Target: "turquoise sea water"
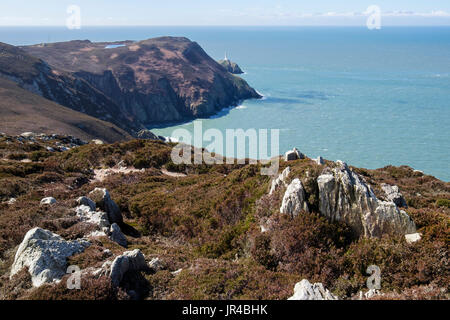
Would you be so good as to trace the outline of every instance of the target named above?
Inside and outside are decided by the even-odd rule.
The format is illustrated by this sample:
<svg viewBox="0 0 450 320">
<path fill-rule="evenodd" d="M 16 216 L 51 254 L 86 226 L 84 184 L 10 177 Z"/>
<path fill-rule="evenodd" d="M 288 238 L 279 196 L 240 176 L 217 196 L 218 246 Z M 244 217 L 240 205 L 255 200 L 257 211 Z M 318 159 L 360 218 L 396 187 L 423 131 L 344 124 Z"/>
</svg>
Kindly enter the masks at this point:
<svg viewBox="0 0 450 320">
<path fill-rule="evenodd" d="M 266 97 L 262 100 L 244 101 L 240 107 L 222 112 L 217 116 L 203 120 L 203 128 L 238 129 L 280 128 L 280 154 L 295 146 L 310 157 L 322 156 L 331 160 L 343 160 L 352 165 L 374 169 L 388 165 L 407 165 L 450 182 L 450 27 L 387 27 L 375 32 L 365 28 L 327 27 L 270 27 L 218 27 L 212 28 L 190 27 L 131 27 L 127 28 L 85 28 L 73 31 L 62 28 L 0 28 L 0 41 L 15 44 L 27 44 L 75 39 L 88 39 L 93 41 L 136 40 L 165 35 L 185 36 L 197 42 L 215 59 L 222 59 L 226 51 L 231 60 L 237 62 L 246 73 L 243 77 L 256 89 Z M 168 136 L 178 127 L 192 130 L 192 122 L 151 129 L 157 134 Z"/>
</svg>

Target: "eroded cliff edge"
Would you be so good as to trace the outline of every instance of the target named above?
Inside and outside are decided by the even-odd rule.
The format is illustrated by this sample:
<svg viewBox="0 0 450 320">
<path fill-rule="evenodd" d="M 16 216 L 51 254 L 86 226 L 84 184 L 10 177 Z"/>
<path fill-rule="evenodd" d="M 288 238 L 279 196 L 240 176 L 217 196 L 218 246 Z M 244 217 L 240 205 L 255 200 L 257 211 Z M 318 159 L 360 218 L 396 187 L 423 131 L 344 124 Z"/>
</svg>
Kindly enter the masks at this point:
<svg viewBox="0 0 450 320">
<path fill-rule="evenodd" d="M 260 98 L 259 94 L 242 79 L 227 72 L 196 43 L 186 38 L 163 37 L 137 42 L 128 41 L 113 43 L 93 43 L 89 41 L 76 41 L 20 47 L 30 55 L 46 61 L 51 67 L 67 73 L 88 84 L 107 98 L 120 109 L 120 113 L 129 119 L 144 124 L 178 121 L 193 118 L 209 116 L 226 107 L 234 105 L 243 99 Z"/>
</svg>

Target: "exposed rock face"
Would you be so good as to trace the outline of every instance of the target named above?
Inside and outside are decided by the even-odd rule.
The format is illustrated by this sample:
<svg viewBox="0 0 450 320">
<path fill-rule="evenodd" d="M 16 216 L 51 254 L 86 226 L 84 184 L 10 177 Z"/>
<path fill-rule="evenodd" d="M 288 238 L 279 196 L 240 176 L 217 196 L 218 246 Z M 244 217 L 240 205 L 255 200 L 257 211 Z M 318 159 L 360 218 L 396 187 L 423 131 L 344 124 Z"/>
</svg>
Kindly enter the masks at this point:
<svg viewBox="0 0 450 320">
<path fill-rule="evenodd" d="M 105 228 L 109 229 L 110 225 L 110 224 L 107 213 L 106 212 L 98 211 L 93 211 L 91 207 L 85 205 L 81 205 L 75 208 L 76 215 L 80 218 L 81 221 L 94 224 L 102 231 L 104 227 Z"/>
<path fill-rule="evenodd" d="M 60 68 L 49 65 L 45 60 L 53 55 L 61 57 L 65 55 L 55 48 L 47 50 L 41 57 L 43 60 L 27 52 L 22 48 L 0 43 L 0 51 L 2 51 L 0 58 L 0 78 L 4 78 L 16 83 L 22 88 L 51 101 L 55 102 L 60 105 L 91 116 L 114 124 L 118 127 L 130 133 L 144 128 L 138 119 L 133 119 L 121 112 L 120 108 L 110 98 L 94 87 L 85 80 L 64 68 Z M 59 112 L 56 107 L 54 112 Z"/>
<path fill-rule="evenodd" d="M 287 300 L 338 300 L 338 297 L 334 296 L 328 289 L 325 289 L 322 283 L 311 284 L 308 280 L 304 279 L 295 285 L 294 291 L 294 295 Z"/>
<path fill-rule="evenodd" d="M 124 247 L 127 247 L 127 240 L 117 223 L 113 223 L 110 228 L 110 239 L 115 242 Z"/>
<path fill-rule="evenodd" d="M 288 187 L 284 195 L 281 207 L 280 208 L 280 213 L 287 214 L 293 217 L 297 216 L 302 210 L 308 212 L 309 212 L 308 205 L 307 205 L 305 192 L 302 184 L 299 179 L 294 179 Z"/>
<path fill-rule="evenodd" d="M 98 104 L 97 111 L 92 108 L 92 102 L 86 105 L 86 113 L 107 117 L 107 113 L 116 118 L 119 114 L 125 118 L 122 128 L 126 125 L 138 132 L 144 124 L 159 122 L 178 121 L 195 117 L 201 117 L 213 114 L 225 107 L 237 104 L 240 100 L 261 97 L 244 80 L 229 73 L 219 64 L 207 55 L 199 45 L 185 38 L 163 37 L 137 42 L 120 42 L 123 46 L 115 48 L 104 48 L 112 43 L 93 43 L 89 41 L 75 41 L 20 47 L 29 55 L 45 60 L 51 69 L 62 70 L 79 84 L 85 96 L 91 96 L 90 90 L 96 90 L 97 94 L 93 100 L 94 104 Z M 71 107 L 81 109 L 83 104 L 75 103 L 75 98 L 64 102 L 59 93 L 55 97 L 59 103 Z M 36 91 L 54 93 L 53 85 L 44 91 L 41 84 L 37 82 Z M 113 108 L 119 111 L 117 115 L 112 112 Z"/>
<path fill-rule="evenodd" d="M 277 189 L 283 185 L 286 186 L 286 180 L 289 175 L 291 170 L 290 167 L 288 167 L 283 170 L 283 171 L 277 178 L 272 181 L 271 190 L 270 188 L 269 195 L 272 195 Z"/>
<path fill-rule="evenodd" d="M 381 187 L 382 189 L 385 193 L 388 201 L 392 201 L 393 202 L 399 207 L 405 207 L 406 209 L 407 205 L 406 202 L 403 196 L 399 191 L 399 190 L 398 186 L 393 186 L 386 184 L 382 184 Z"/>
<path fill-rule="evenodd" d="M 120 224 L 123 222 L 123 218 L 119 208 L 115 202 L 111 198 L 109 193 L 107 189 L 103 188 L 96 188 L 89 193 L 90 198 L 96 203 L 96 206 L 107 213 L 109 222 L 112 223 L 116 223 Z"/>
<path fill-rule="evenodd" d="M 76 200 L 79 205 L 83 205 L 87 206 L 92 210 L 90 211 L 94 211 L 96 210 L 96 206 L 95 202 L 88 198 L 84 196 L 82 197 L 80 197 Z"/>
<path fill-rule="evenodd" d="M 333 221 L 342 221 L 348 224 L 356 231 L 358 235 L 366 237 L 380 237 L 384 234 L 403 234 L 415 233 L 416 229 L 414 222 L 411 219 L 404 211 L 400 211 L 393 202 L 386 202 L 378 200 L 372 190 L 357 174 L 350 170 L 346 164 L 339 161 L 336 168 L 328 172 L 324 172 L 317 180 L 319 191 L 319 207 L 320 213 Z"/>
<path fill-rule="evenodd" d="M 15 256 L 14 262 L 11 269 L 11 277 L 25 267 L 27 267 L 32 279 L 33 286 L 37 287 L 46 282 L 50 282 L 61 279 L 66 272 L 67 263 L 66 258 L 81 252 L 91 244 L 84 240 L 66 241 L 60 236 L 49 231 L 39 228 L 35 228 L 28 231 L 18 249 Z"/>
<path fill-rule="evenodd" d="M 285 155 L 285 161 L 291 161 L 299 159 L 303 159 L 305 158 L 304 154 L 300 152 L 297 148 L 293 148 L 295 149 L 286 152 Z"/>
<path fill-rule="evenodd" d="M 219 63 L 221 65 L 229 72 L 233 74 L 242 74 L 244 73 L 241 69 L 238 64 L 227 59 L 223 59 L 225 60 L 220 60 Z"/>
<path fill-rule="evenodd" d="M 126 272 L 136 272 L 146 270 L 148 269 L 144 256 L 140 250 L 136 248 L 136 250 L 124 252 L 123 254 L 115 258 L 111 266 L 110 275 L 112 282 L 114 286 L 119 286 Z"/>
<path fill-rule="evenodd" d="M 51 205 L 56 203 L 56 199 L 52 197 L 45 197 L 47 198 L 43 198 L 40 202 L 40 205 Z"/>
</svg>

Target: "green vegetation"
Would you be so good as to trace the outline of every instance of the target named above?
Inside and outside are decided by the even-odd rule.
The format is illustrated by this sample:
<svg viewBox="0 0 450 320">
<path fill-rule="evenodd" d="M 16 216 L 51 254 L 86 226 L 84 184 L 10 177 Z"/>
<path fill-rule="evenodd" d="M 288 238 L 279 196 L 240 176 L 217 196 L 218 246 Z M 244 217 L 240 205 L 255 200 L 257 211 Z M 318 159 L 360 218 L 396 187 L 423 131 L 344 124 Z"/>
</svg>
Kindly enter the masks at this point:
<svg viewBox="0 0 450 320">
<path fill-rule="evenodd" d="M 292 173 L 289 179 L 299 177 L 304 183 L 311 213 L 303 213 L 293 219 L 278 213 L 284 189 L 267 196 L 271 178 L 259 175 L 260 167 L 256 165 L 174 165 L 170 160 L 171 145 L 154 141 L 137 140 L 107 145 L 86 145 L 64 152 L 42 152 L 48 144 L 37 143 L 38 147 L 28 149 L 13 139 L 8 145 L 0 137 L 0 200 L 0 273 L 0 297 L 11 299 L 128 299 L 123 289 L 113 289 L 106 278 L 86 278 L 83 283 L 87 289 L 78 294 L 68 291 L 60 284 L 31 289 L 26 273 L 9 280 L 9 272 L 16 246 L 21 242 L 25 233 L 33 227 L 40 226 L 70 239 L 78 238 L 90 227 L 73 217 L 74 198 L 87 194 L 96 187 L 107 188 L 123 213 L 128 230 L 129 250 L 140 248 L 148 260 L 158 256 L 164 263 L 165 269 L 127 279 L 124 286 L 135 288 L 141 298 L 154 299 L 285 299 L 292 294 L 295 283 L 305 278 L 312 282 L 321 282 L 340 297 L 352 297 L 365 288 L 367 266 L 374 264 L 381 268 L 383 292 L 392 292 L 394 298 L 411 297 L 410 288 L 417 288 L 421 298 L 443 297 L 440 288 L 447 288 L 449 276 L 448 266 L 450 184 L 425 175 L 417 175 L 408 167 L 389 167 L 373 170 L 355 168 L 373 187 L 379 195 L 381 182 L 398 185 L 409 204 L 408 213 L 415 221 L 423 240 L 410 245 L 401 238 L 357 239 L 348 226 L 330 221 L 319 215 L 317 186 L 313 182 L 323 168 L 307 159 L 290 162 Z M 84 252 L 69 259 L 70 263 L 83 267 L 99 267 L 108 259 L 103 250 L 108 249 L 116 256 L 124 249 L 108 239 L 101 238 Z M 94 169 L 114 167 L 122 161 L 128 166 L 144 168 L 144 172 L 112 175 L 101 181 L 93 181 Z M 51 195 L 57 199 L 57 204 L 50 207 L 39 206 L 40 198 Z M 184 177 L 174 177 L 161 173 L 163 168 L 173 172 L 186 173 Z M 12 196 L 19 200 L 10 206 L 5 203 Z M 22 157 L 33 161 L 27 163 L 19 161 Z M 261 234 L 262 223 L 269 228 Z M 176 276 L 170 273 L 179 269 L 183 270 Z M 423 286 L 431 288 L 428 296 Z"/>
</svg>

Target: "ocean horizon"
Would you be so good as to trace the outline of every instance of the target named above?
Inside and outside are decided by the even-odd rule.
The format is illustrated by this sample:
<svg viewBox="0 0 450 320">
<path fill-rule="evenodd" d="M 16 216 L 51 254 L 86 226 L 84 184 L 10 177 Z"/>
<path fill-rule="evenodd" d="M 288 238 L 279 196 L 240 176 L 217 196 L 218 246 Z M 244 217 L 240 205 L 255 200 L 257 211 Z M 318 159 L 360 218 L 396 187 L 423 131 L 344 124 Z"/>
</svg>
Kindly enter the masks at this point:
<svg viewBox="0 0 450 320">
<path fill-rule="evenodd" d="M 243 78 L 254 88 L 263 95 L 264 99 L 243 101 L 239 107 L 225 109 L 217 115 L 202 120 L 204 129 L 280 129 L 280 154 L 295 147 L 313 159 L 319 155 L 330 160 L 342 160 L 354 166 L 373 169 L 391 165 L 407 165 L 443 180 L 450 182 L 450 27 L 387 27 L 374 31 L 361 27 L 87 27 L 73 31 L 62 27 L 0 27 L 0 41 L 16 45 L 75 40 L 105 41 L 138 40 L 160 36 L 183 36 L 199 43 L 213 59 L 222 59 L 225 53 L 245 71 Z M 149 127 L 158 135 L 169 136 L 178 128 L 193 129 L 193 122 L 180 124 L 167 124 Z"/>
</svg>

